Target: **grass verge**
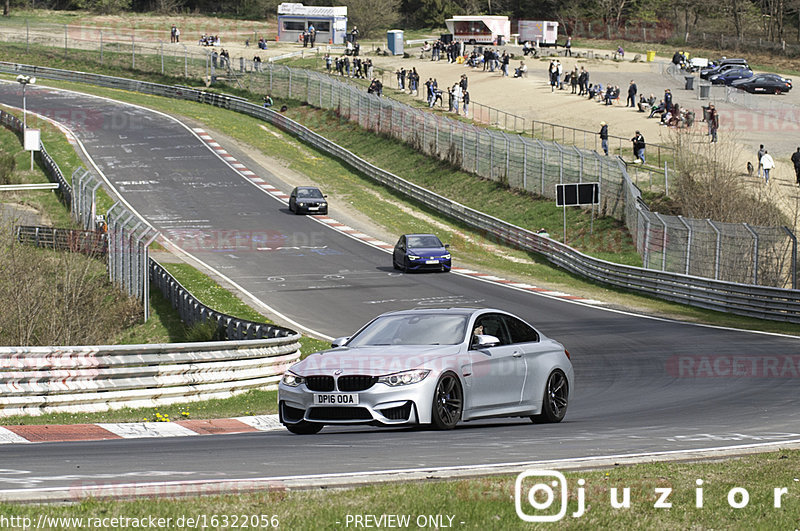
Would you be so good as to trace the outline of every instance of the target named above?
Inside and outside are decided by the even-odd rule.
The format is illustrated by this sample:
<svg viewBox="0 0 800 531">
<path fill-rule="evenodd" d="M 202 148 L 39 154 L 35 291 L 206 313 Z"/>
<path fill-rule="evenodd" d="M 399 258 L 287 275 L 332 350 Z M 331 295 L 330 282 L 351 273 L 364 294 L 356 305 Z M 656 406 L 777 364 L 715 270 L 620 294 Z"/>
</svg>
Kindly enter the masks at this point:
<svg viewBox="0 0 800 531">
<path fill-rule="evenodd" d="M 569 472 L 565 474 L 568 488 L 567 515 L 557 524 L 559 528 L 582 529 L 747 529 L 794 529 L 800 519 L 800 501 L 797 471 L 800 467 L 800 452 L 786 450 L 717 462 L 644 464 L 592 471 Z M 376 485 L 347 489 L 267 492 L 181 499 L 141 499 L 133 501 L 110 501 L 88 500 L 71 505 L 47 506 L 49 518 L 172 518 L 167 527 L 179 527 L 179 518 L 183 518 L 182 527 L 191 527 L 195 523 L 186 523 L 186 517 L 204 518 L 211 527 L 227 528 L 235 525 L 232 519 L 263 515 L 273 526 L 288 529 L 338 529 L 363 526 L 363 517 L 385 520 L 373 521 L 372 527 L 387 528 L 391 527 L 477 529 L 551 529 L 553 524 L 522 522 L 515 510 L 515 475 L 472 479 Z M 30 518 L 35 522 L 42 511 L 42 506 L 0 504 L 2 514 Z M 579 479 L 584 479 L 585 513 L 579 517 L 571 517 L 579 509 L 577 496 Z M 617 500 L 623 500 L 625 489 L 629 489 L 630 508 L 611 507 L 611 489 L 616 489 Z M 728 499 L 733 491 L 733 503 L 741 503 L 741 492 L 733 488 L 746 489 L 750 498 L 745 507 L 734 509 Z M 661 493 L 656 489 L 670 489 L 667 509 L 656 506 Z M 787 488 L 780 509 L 774 506 L 775 488 Z M 408 525 L 391 524 L 385 515 L 410 519 Z M 547 514 L 558 512 L 560 489 L 555 489 L 555 499 Z M 702 479 L 702 506 L 697 508 L 697 479 Z M 524 497 L 537 478 L 528 478 L 521 490 Z M 529 515 L 540 514 L 523 499 L 522 506 Z M 357 525 L 356 517 L 361 517 L 362 525 Z"/>
</svg>

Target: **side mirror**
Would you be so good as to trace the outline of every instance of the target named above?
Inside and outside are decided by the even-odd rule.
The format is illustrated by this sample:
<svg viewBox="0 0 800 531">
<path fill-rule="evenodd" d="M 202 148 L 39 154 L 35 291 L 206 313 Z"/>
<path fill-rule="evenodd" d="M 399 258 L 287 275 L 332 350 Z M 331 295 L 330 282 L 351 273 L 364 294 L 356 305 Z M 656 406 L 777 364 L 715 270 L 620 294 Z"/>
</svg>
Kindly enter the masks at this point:
<svg viewBox="0 0 800 531">
<path fill-rule="evenodd" d="M 340 347 L 345 345 L 350 338 L 351 337 L 348 336 L 344 337 L 340 337 L 333 340 L 330 347 L 335 348 Z"/>
<path fill-rule="evenodd" d="M 476 335 L 473 339 L 472 344 L 472 348 L 477 349 L 486 348 L 490 348 L 496 346 L 500 344 L 500 340 L 496 336 L 488 335 Z"/>
<path fill-rule="evenodd" d="M 450 244 L 446 244 L 445 243 L 444 248 L 448 249 L 450 246 Z"/>
<path fill-rule="evenodd" d="M 323 194 L 323 198 L 327 198 L 328 196 L 325 194 Z"/>
</svg>

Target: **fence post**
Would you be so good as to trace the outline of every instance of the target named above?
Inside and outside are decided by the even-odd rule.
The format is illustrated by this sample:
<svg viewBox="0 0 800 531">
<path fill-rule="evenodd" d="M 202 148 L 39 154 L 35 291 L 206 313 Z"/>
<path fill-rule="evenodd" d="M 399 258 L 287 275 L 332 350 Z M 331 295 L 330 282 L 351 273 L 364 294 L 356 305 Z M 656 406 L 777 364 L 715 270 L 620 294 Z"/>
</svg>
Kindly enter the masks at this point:
<svg viewBox="0 0 800 531">
<path fill-rule="evenodd" d="M 655 212 L 655 215 L 663 225 L 662 244 L 662 266 L 661 270 L 666 272 L 666 265 L 667 245 L 668 241 L 667 236 L 667 230 L 668 228 L 666 223 L 659 213 Z"/>
<path fill-rule="evenodd" d="M 693 231 L 692 230 L 688 223 L 684 220 L 683 216 L 679 215 L 678 218 L 681 221 L 688 231 L 686 248 L 685 273 L 687 276 L 689 273 L 690 266 L 691 248 Z"/>
<path fill-rule="evenodd" d="M 712 228 L 715 232 L 717 237 L 716 239 L 715 254 L 715 260 L 714 279 L 719 281 L 719 268 L 720 254 L 721 238 L 721 234 L 719 230 L 710 219 L 705 220 Z"/>
<path fill-rule="evenodd" d="M 668 198 L 669 194 L 669 189 L 668 164 L 666 160 L 664 162 L 664 167 L 665 187 L 665 194 Z"/>
<path fill-rule="evenodd" d="M 649 217 L 645 216 L 645 235 L 643 253 L 643 266 L 648 269 L 650 268 L 649 261 L 649 255 L 650 233 L 650 228 L 651 222 Z"/>
<path fill-rule="evenodd" d="M 783 228 L 792 240 L 791 270 L 791 279 L 792 277 L 791 285 L 792 289 L 797 289 L 797 239 L 794 234 L 788 227 L 784 226 Z"/>
<path fill-rule="evenodd" d="M 753 237 L 753 252 L 754 256 L 753 263 L 753 284 L 758 285 L 758 262 L 759 240 L 758 235 L 746 222 L 742 224 L 748 230 Z"/>
<path fill-rule="evenodd" d="M 27 18 L 26 19 L 25 21 L 26 25 L 26 53 L 29 52 L 29 22 Z"/>
<path fill-rule="evenodd" d="M 103 34 L 102 30 L 100 30 L 99 34 L 100 44 L 99 42 L 100 48 L 100 60 L 101 64 L 104 64 L 103 47 Z"/>
<path fill-rule="evenodd" d="M 523 151 L 523 189 L 527 191 L 527 144 L 523 137 L 522 139 Z"/>
<path fill-rule="evenodd" d="M 65 60 L 68 56 L 68 28 L 67 24 L 64 24 L 64 40 Z"/>
<path fill-rule="evenodd" d="M 135 69 L 135 34 L 131 34 L 132 46 L 132 68 Z"/>
<path fill-rule="evenodd" d="M 161 69 L 161 74 L 164 75 L 164 56 L 163 45 L 163 41 L 160 41 L 160 49 Z"/>
</svg>

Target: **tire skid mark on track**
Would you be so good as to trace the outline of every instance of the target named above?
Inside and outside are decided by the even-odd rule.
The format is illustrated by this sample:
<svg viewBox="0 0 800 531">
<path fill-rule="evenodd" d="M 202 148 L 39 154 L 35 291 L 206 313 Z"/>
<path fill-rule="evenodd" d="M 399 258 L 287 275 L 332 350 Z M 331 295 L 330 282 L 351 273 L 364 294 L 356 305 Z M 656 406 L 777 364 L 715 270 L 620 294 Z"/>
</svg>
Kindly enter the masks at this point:
<svg viewBox="0 0 800 531">
<path fill-rule="evenodd" d="M 288 203 L 289 195 L 268 183 L 227 152 L 208 132 L 201 128 L 192 128 L 193 132 L 204 142 L 214 150 L 231 168 L 260 189 L 275 198 Z M 465 268 L 453 267 L 451 271 L 460 275 L 473 277 L 481 280 L 549 296 L 591 305 L 605 305 L 602 301 L 587 299 L 561 292 L 553 291 L 522 283 L 516 282 L 493 275 L 482 273 Z M 377 248 L 390 252 L 395 248 L 391 244 L 384 242 L 336 220 L 327 215 L 314 216 L 312 218 L 332 229 Z"/>
</svg>

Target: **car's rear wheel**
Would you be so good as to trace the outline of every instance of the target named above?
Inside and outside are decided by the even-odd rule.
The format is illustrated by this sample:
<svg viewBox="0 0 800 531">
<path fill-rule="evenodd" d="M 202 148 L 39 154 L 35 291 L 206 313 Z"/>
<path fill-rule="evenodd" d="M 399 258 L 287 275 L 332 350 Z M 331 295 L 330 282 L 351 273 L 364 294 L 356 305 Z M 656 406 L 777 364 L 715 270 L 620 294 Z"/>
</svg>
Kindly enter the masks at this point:
<svg viewBox="0 0 800 531">
<path fill-rule="evenodd" d="M 431 418 L 433 427 L 442 430 L 448 430 L 454 428 L 461 418 L 463 407 L 463 391 L 460 383 L 456 375 L 450 371 L 441 376 L 437 384 L 434 392 Z"/>
<path fill-rule="evenodd" d="M 294 424 L 285 424 L 285 426 L 291 433 L 301 435 L 309 435 L 318 433 L 322 429 L 324 425 L 320 423 L 316 423 L 304 421 L 299 422 Z"/>
<path fill-rule="evenodd" d="M 542 409 L 540 414 L 532 416 L 531 420 L 536 423 L 556 423 L 561 421 L 564 417 L 567 411 L 569 391 L 567 378 L 562 371 L 557 369 L 552 372 L 548 377 L 545 387 L 542 403 Z"/>
</svg>

